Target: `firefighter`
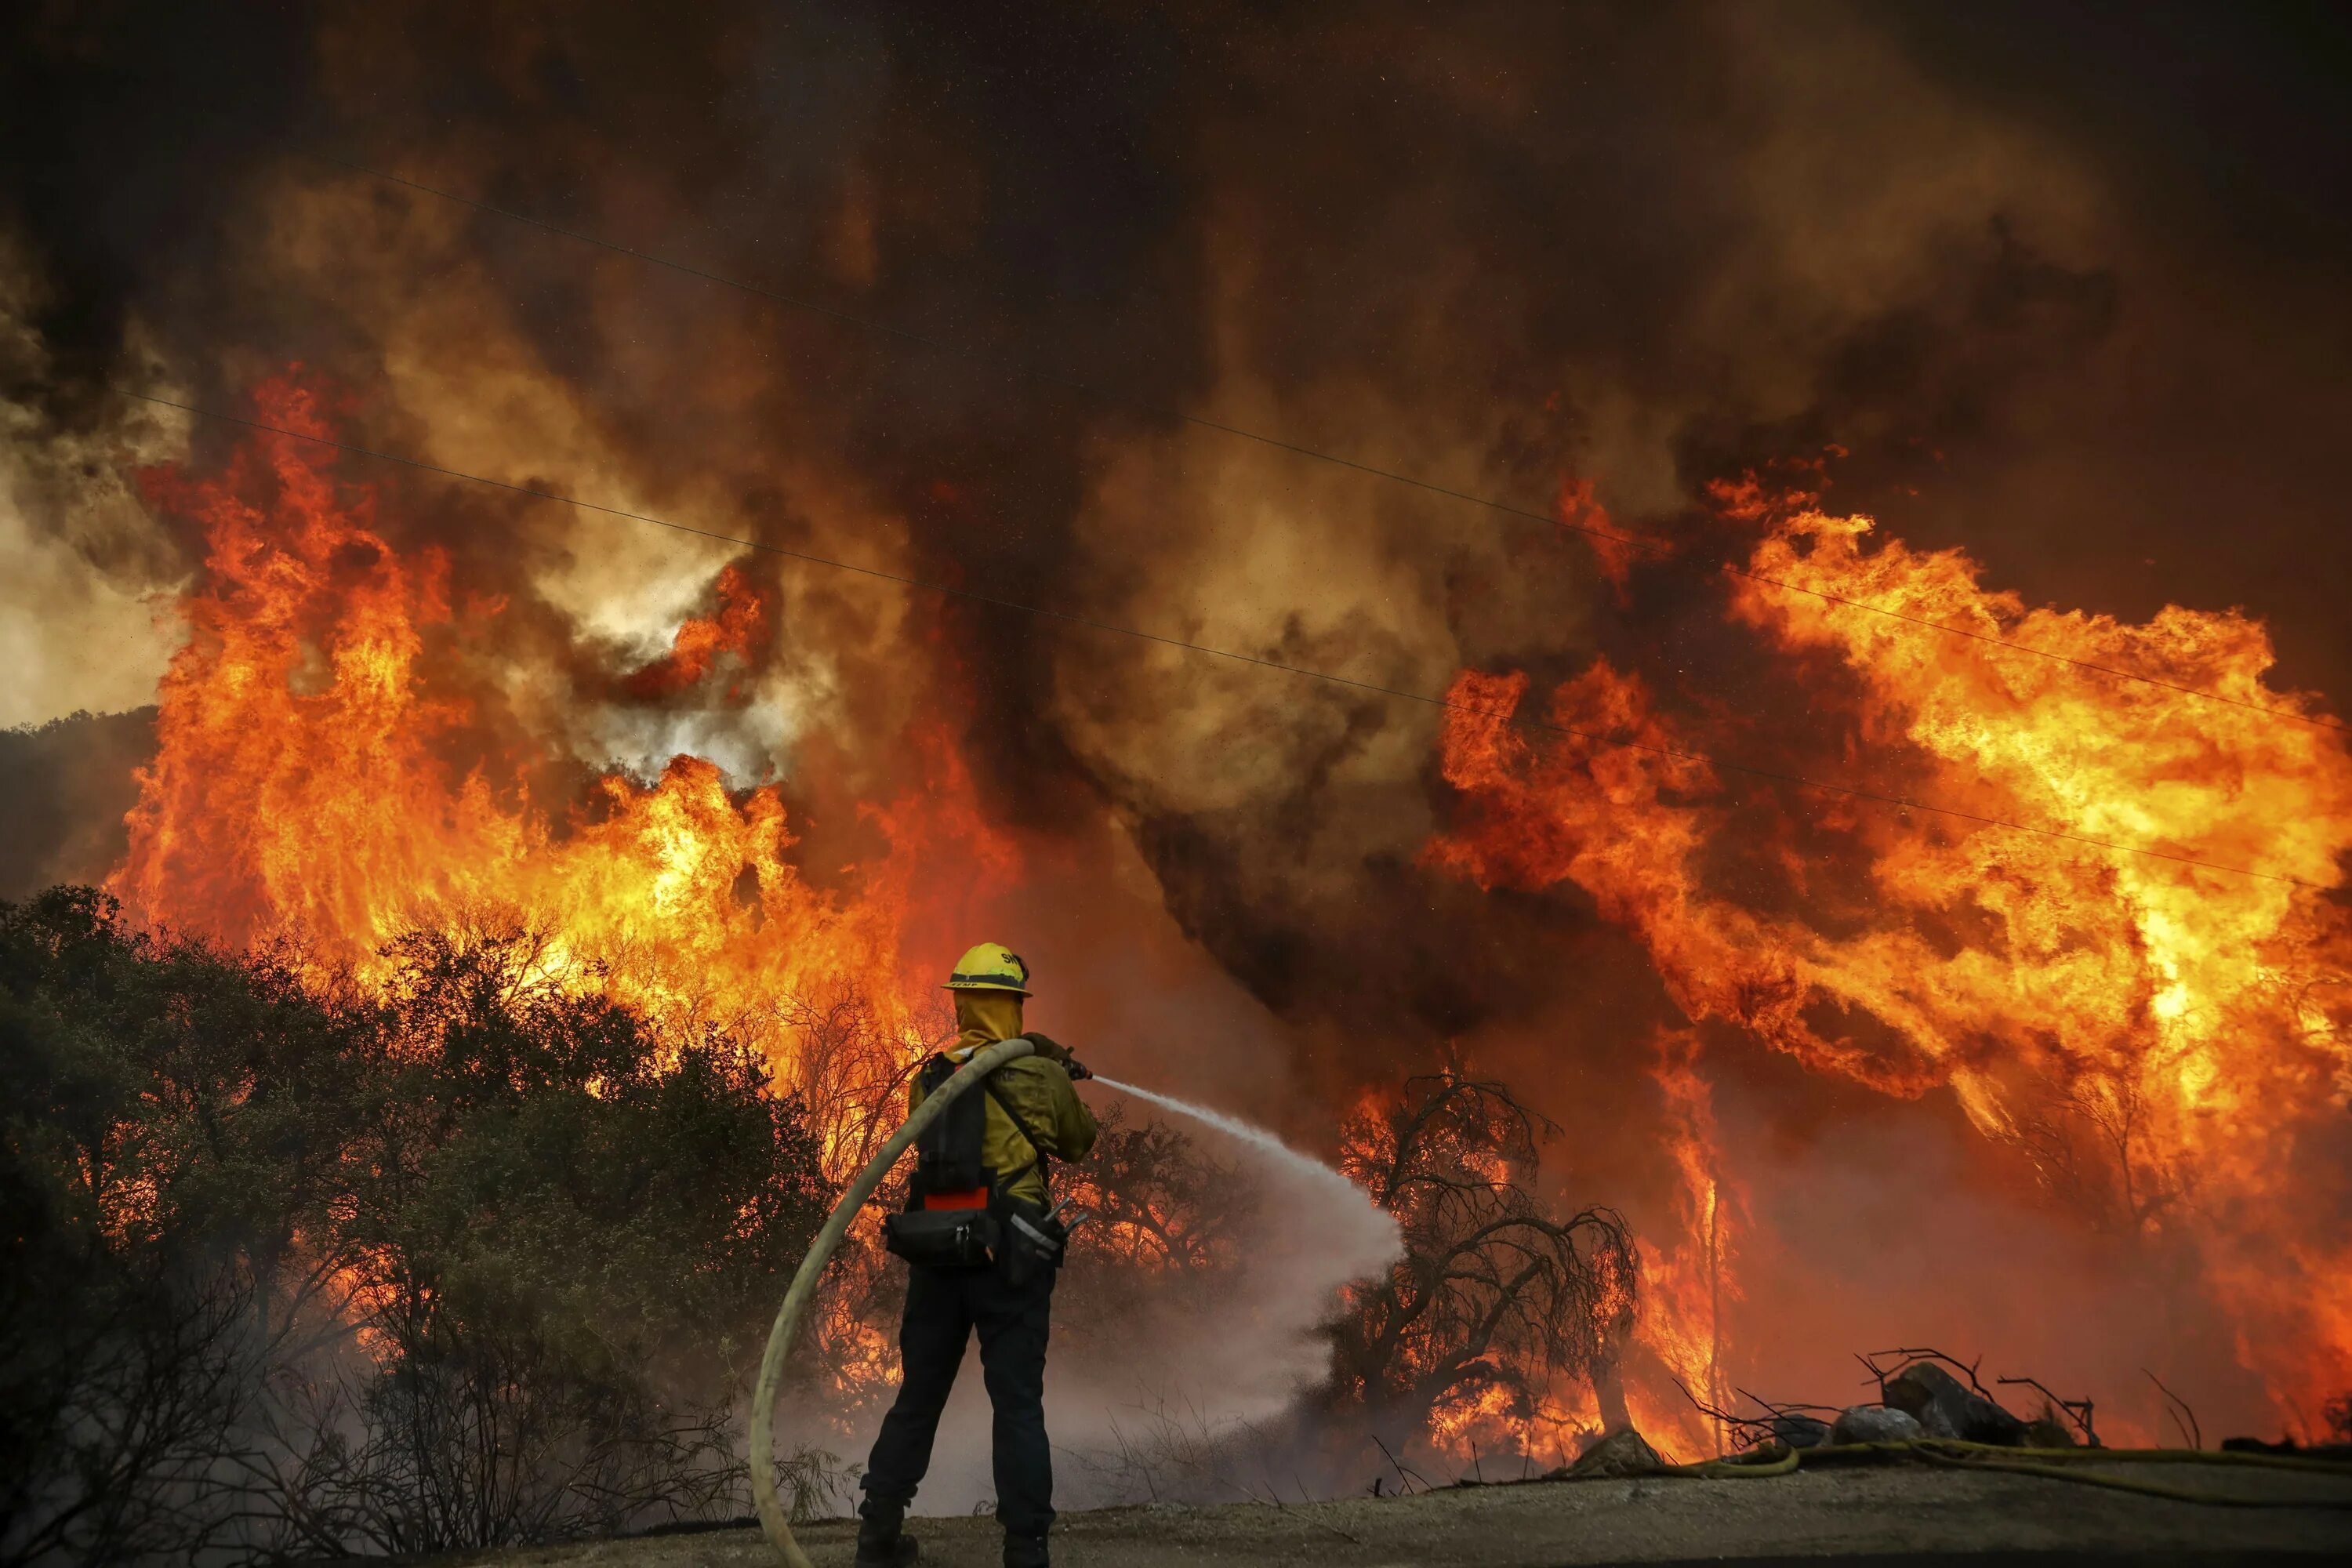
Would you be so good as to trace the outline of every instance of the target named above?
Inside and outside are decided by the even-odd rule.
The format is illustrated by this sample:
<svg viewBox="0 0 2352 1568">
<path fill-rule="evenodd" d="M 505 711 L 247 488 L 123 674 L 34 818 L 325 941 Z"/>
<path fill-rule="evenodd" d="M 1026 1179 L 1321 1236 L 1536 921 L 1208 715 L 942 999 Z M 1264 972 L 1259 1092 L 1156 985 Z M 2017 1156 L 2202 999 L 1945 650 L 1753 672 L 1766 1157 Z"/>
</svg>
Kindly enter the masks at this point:
<svg viewBox="0 0 2352 1568">
<path fill-rule="evenodd" d="M 998 1067 L 979 1089 L 961 1095 L 922 1135 L 908 1212 L 885 1227 L 893 1250 L 911 1263 L 900 1336 L 902 1386 L 873 1447 L 864 1477 L 856 1563 L 865 1568 L 911 1563 L 919 1551 L 903 1531 L 904 1513 L 929 1466 L 936 1429 L 972 1330 L 978 1331 L 983 1378 L 993 1409 L 993 1468 L 1006 1568 L 1044 1568 L 1048 1563 L 1046 1534 L 1053 1520 L 1051 1463 L 1042 1401 L 1051 1300 L 1065 1233 L 1047 1209 L 1047 1160 L 1086 1156 L 1097 1136 L 1096 1121 L 1071 1087 L 1075 1067 L 1068 1050 L 1036 1031 L 1025 1031 L 1037 1052 Z M 1021 958 L 999 943 L 982 943 L 965 952 L 944 986 L 954 996 L 960 1034 L 955 1046 L 924 1066 L 910 1089 L 910 1110 L 976 1050 L 1021 1035 L 1031 973 Z M 972 1261 L 982 1238 L 988 1242 L 986 1261 Z"/>
</svg>

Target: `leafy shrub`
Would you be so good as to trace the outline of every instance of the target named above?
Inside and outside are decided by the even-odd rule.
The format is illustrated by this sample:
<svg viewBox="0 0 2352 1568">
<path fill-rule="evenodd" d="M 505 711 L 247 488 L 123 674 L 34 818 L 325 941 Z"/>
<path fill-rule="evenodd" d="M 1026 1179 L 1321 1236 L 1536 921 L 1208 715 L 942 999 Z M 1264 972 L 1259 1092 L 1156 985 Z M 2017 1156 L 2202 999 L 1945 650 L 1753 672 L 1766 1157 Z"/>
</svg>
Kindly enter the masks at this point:
<svg viewBox="0 0 2352 1568">
<path fill-rule="evenodd" d="M 374 988 L 313 975 L 289 946 L 240 953 L 126 930 L 110 900 L 87 889 L 57 889 L 0 913 L 0 1563 L 437 1550 L 562 1539 L 646 1521 L 739 1513 L 744 1505 L 730 1408 L 777 1293 L 832 1200 L 800 1103 L 771 1094 L 766 1065 L 720 1030 L 667 1038 L 520 922 L 484 919 L 403 935 L 384 950 L 390 979 Z"/>
</svg>

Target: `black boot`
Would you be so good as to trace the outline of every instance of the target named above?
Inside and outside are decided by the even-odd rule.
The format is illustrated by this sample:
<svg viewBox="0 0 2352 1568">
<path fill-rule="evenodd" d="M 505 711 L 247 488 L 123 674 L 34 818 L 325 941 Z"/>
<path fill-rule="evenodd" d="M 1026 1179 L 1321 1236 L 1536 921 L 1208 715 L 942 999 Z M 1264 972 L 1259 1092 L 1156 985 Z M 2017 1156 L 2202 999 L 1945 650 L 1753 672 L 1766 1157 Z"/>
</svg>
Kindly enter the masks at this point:
<svg viewBox="0 0 2352 1568">
<path fill-rule="evenodd" d="M 905 1501 L 877 1499 L 869 1494 L 861 1505 L 855 1568 L 906 1568 L 919 1558 L 919 1543 L 903 1533 Z"/>
<path fill-rule="evenodd" d="M 1004 1538 L 1003 1559 L 1003 1568 L 1049 1568 L 1049 1551 L 1046 1536 L 1021 1536 L 1008 1532 Z"/>
</svg>

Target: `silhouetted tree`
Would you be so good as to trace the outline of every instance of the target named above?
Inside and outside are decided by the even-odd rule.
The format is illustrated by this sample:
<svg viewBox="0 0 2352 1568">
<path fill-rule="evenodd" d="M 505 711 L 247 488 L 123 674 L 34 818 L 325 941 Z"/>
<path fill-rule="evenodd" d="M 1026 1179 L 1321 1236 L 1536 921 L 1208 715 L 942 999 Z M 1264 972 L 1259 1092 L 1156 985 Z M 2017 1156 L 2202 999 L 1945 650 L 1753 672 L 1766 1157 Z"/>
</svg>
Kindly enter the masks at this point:
<svg viewBox="0 0 2352 1568">
<path fill-rule="evenodd" d="M 1402 1227 L 1405 1252 L 1385 1277 L 1359 1287 L 1335 1330 L 1333 1394 L 1340 1403 L 1359 1405 L 1375 1423 L 1401 1417 L 1417 1430 L 1438 1405 L 1503 1389 L 1522 1415 L 1531 1410 L 1542 1384 L 1560 1374 L 1591 1378 L 1609 1411 L 1617 1348 L 1633 1323 L 1636 1268 L 1630 1235 L 1615 1212 L 1594 1206 L 1562 1216 L 1549 1212 L 1524 1184 L 1535 1168 L 1538 1141 L 1551 1129 L 1502 1085 L 1448 1071 L 1408 1079 L 1402 1093 L 1359 1116 L 1347 1130 L 1342 1166 Z"/>
</svg>

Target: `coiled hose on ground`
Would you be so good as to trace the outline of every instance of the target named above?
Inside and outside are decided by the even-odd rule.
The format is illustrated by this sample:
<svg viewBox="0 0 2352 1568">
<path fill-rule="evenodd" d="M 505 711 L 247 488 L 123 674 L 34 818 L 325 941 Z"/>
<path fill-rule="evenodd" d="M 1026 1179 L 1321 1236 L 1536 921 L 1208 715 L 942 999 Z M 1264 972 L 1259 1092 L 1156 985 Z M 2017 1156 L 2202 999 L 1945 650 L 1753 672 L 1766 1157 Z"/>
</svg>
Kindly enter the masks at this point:
<svg viewBox="0 0 2352 1568">
<path fill-rule="evenodd" d="M 896 1134 L 887 1141 L 843 1193 L 796 1272 L 772 1326 L 754 1390 L 750 1449 L 750 1471 L 756 1510 L 765 1536 L 789 1568 L 814 1568 L 794 1538 L 776 1489 L 774 1475 L 773 1415 L 779 1381 L 798 1322 L 830 1258 L 845 1236 L 848 1227 L 900 1155 L 949 1104 L 1005 1062 L 1034 1053 L 1034 1043 L 1018 1036 L 977 1051 L 968 1063 L 926 1097 Z"/>
</svg>

